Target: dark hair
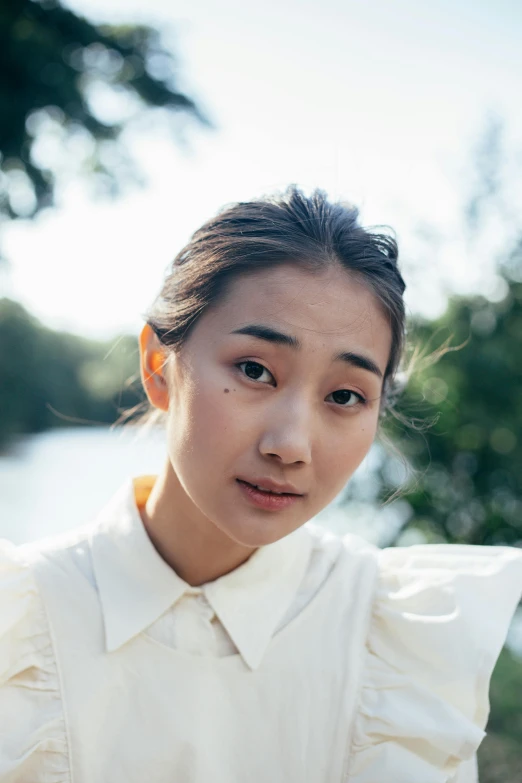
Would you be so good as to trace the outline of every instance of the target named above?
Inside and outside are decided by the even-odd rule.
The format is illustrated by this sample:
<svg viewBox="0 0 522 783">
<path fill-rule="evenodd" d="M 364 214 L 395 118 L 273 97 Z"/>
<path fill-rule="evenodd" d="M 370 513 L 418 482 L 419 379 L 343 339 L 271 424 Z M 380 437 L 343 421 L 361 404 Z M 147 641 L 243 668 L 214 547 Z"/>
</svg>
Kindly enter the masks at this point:
<svg viewBox="0 0 522 783">
<path fill-rule="evenodd" d="M 381 413 L 391 406 L 397 392 L 396 375 L 403 355 L 405 339 L 405 310 L 403 300 L 405 285 L 397 266 L 398 246 L 394 237 L 364 228 L 358 223 L 359 211 L 354 205 L 329 201 L 323 190 L 316 190 L 308 197 L 295 186 L 290 186 L 283 194 L 252 201 L 233 204 L 225 208 L 199 228 L 169 266 L 161 291 L 144 317 L 166 348 L 175 351 L 180 349 L 193 327 L 209 306 L 217 303 L 224 295 L 230 282 L 243 274 L 288 263 L 297 264 L 311 271 L 317 271 L 331 265 L 337 265 L 345 269 L 370 288 L 389 320 L 392 338 L 389 360 L 384 374 Z M 151 408 L 138 422 L 156 423 L 164 417 L 164 412 Z"/>
</svg>

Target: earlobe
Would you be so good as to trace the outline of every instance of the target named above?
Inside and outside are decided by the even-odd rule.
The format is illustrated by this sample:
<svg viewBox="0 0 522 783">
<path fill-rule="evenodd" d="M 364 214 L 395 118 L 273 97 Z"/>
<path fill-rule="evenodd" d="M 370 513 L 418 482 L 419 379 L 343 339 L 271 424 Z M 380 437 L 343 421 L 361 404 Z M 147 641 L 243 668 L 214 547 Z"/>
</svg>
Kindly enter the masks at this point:
<svg viewBox="0 0 522 783">
<path fill-rule="evenodd" d="M 166 362 L 165 353 L 160 344 L 157 337 L 149 325 L 145 324 L 139 337 L 140 359 L 140 372 L 143 386 L 149 400 L 154 407 L 167 411 L 169 406 L 169 398 L 167 381 L 164 374 L 164 370 Z"/>
</svg>

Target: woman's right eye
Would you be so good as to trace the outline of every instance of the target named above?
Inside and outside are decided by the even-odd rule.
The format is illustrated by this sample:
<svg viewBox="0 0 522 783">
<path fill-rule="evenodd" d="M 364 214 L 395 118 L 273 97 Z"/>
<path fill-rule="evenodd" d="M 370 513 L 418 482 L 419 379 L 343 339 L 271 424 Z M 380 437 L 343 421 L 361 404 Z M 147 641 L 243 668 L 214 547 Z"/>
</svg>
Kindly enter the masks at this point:
<svg viewBox="0 0 522 783">
<path fill-rule="evenodd" d="M 264 366 L 257 362 L 251 361 L 246 361 L 239 363 L 235 366 L 239 368 L 245 367 L 245 369 L 240 371 L 251 380 L 258 381 L 265 371 L 273 380 L 272 375 Z M 261 383 L 265 383 L 264 381 L 260 381 Z"/>
</svg>

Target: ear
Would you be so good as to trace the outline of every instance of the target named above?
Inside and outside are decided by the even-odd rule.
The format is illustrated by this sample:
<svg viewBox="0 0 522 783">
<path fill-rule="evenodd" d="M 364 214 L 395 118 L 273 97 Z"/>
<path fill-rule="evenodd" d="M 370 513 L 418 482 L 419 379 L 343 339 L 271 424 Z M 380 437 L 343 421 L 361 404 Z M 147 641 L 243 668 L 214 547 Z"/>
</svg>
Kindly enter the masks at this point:
<svg viewBox="0 0 522 783">
<path fill-rule="evenodd" d="M 165 375 L 166 365 L 166 353 L 157 336 L 148 323 L 144 325 L 139 337 L 140 359 L 140 371 L 142 383 L 150 403 L 157 408 L 167 412 L 169 406 L 169 391 Z"/>
</svg>

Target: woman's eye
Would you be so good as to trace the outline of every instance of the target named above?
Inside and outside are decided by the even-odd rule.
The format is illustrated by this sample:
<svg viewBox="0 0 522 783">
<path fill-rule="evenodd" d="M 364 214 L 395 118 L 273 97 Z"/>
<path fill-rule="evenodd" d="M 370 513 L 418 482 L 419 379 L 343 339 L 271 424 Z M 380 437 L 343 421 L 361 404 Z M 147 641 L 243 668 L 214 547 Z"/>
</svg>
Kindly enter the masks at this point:
<svg viewBox="0 0 522 783">
<path fill-rule="evenodd" d="M 354 407 L 359 404 L 363 404 L 367 401 L 359 394 L 347 389 L 342 389 L 332 393 L 331 397 L 338 397 L 334 401 L 342 407 L 349 408 Z"/>
<path fill-rule="evenodd" d="M 246 368 L 242 372 L 251 380 L 259 381 L 263 373 L 267 373 L 272 379 L 273 377 L 269 371 L 262 365 L 256 362 L 252 361 L 245 361 L 235 365 L 240 368 L 244 366 Z M 263 383 L 265 381 L 260 381 Z"/>
</svg>

